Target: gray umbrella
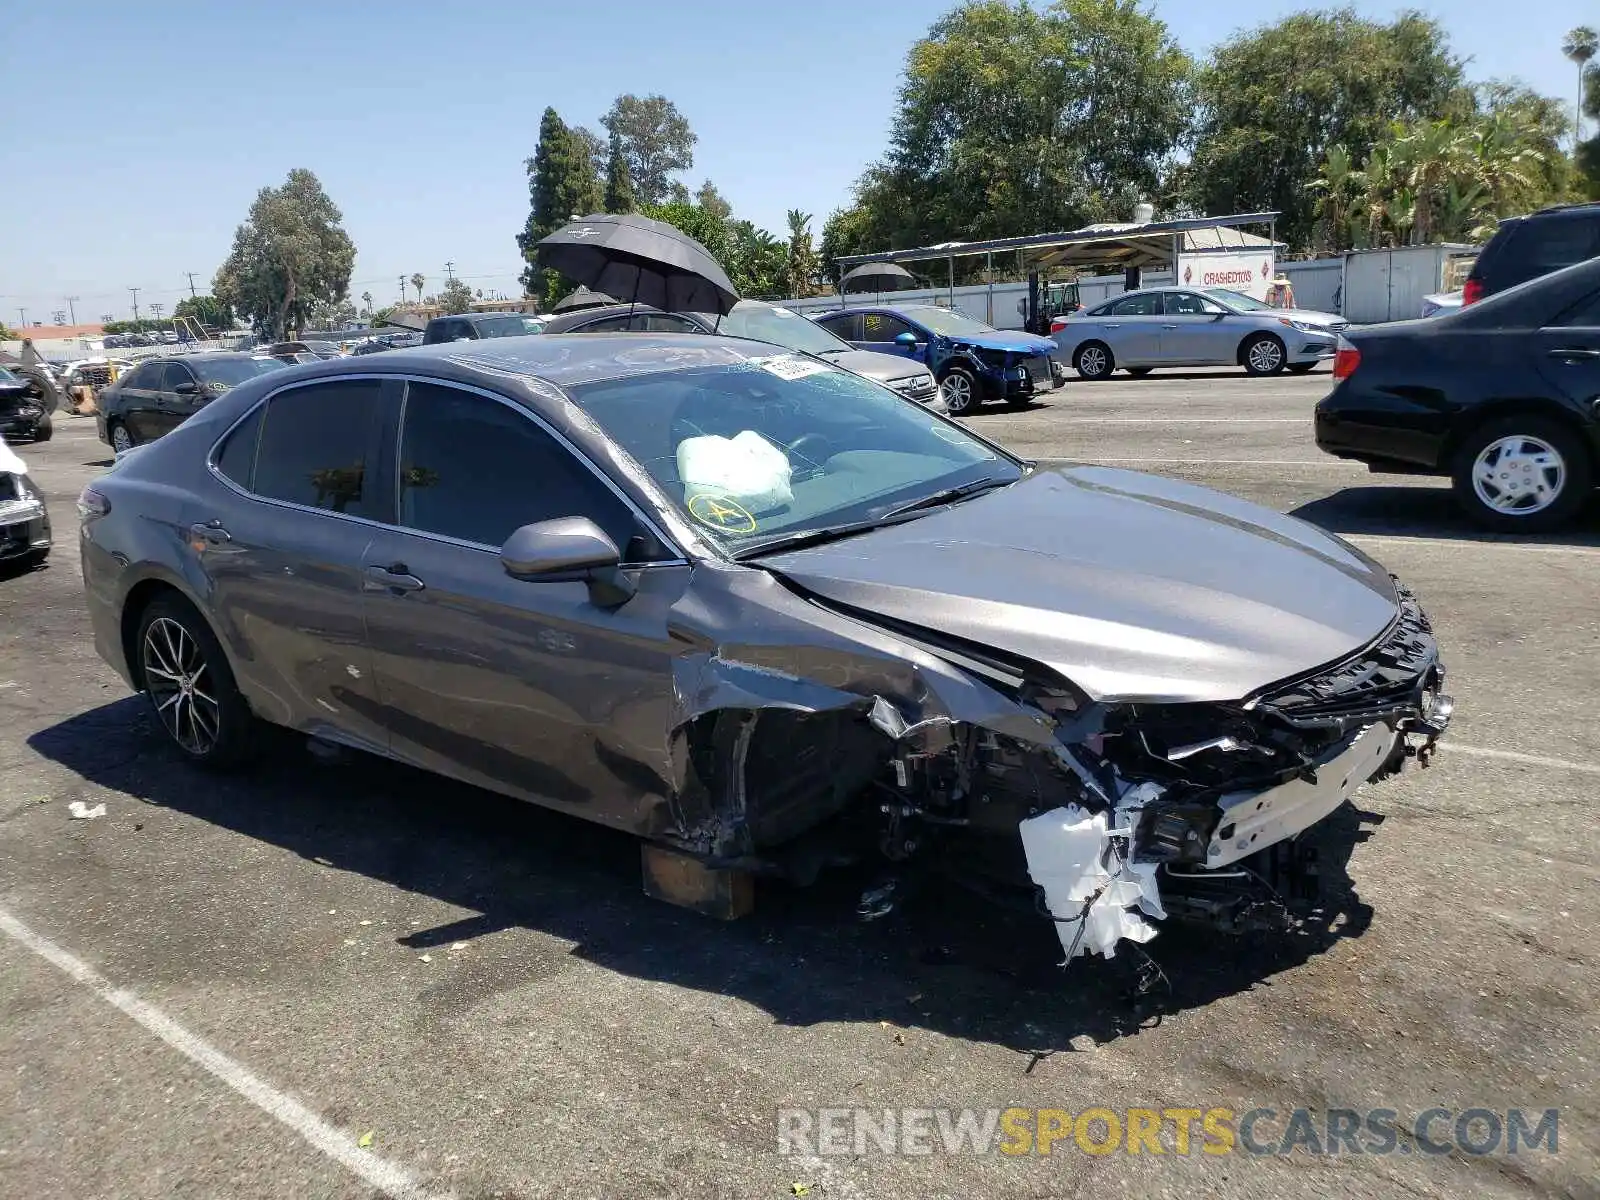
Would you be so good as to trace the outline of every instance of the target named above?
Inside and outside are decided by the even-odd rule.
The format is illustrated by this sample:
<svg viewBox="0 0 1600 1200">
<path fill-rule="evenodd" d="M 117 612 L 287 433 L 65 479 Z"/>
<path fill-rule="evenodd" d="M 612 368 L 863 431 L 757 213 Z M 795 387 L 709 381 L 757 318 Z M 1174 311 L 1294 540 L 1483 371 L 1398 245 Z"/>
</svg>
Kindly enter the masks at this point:
<svg viewBox="0 0 1600 1200">
<path fill-rule="evenodd" d="M 612 296 L 580 286 L 576 290 L 560 300 L 552 308 L 552 313 L 562 313 L 615 304 L 617 300 Z"/>
<path fill-rule="evenodd" d="M 883 262 L 862 264 L 845 274 L 840 281 L 840 291 L 874 292 L 895 291 L 915 286 L 915 277 L 907 270 L 897 265 Z"/>
<path fill-rule="evenodd" d="M 569 223 L 536 243 L 537 263 L 581 284 L 616 297 L 619 302 L 647 304 L 668 312 L 713 312 L 725 315 L 740 298 L 725 272 L 702 244 L 668 224 L 635 214 L 597 214 Z"/>
</svg>

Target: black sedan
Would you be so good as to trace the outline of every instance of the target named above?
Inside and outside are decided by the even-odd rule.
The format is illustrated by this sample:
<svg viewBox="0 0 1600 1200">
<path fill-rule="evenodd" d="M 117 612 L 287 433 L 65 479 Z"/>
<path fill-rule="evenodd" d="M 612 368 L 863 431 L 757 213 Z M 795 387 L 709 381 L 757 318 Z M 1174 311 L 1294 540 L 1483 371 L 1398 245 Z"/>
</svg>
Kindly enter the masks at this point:
<svg viewBox="0 0 1600 1200">
<path fill-rule="evenodd" d="M 217 352 L 147 360 L 123 375 L 100 396 L 96 420 L 100 438 L 120 454 L 141 443 L 156 439 L 182 423 L 215 398 L 240 383 L 286 365 L 278 360 L 228 352 Z"/>
<path fill-rule="evenodd" d="M 1371 471 L 1450 476 L 1460 505 L 1479 523 L 1493 530 L 1537 532 L 1555 528 L 1575 516 L 1593 487 L 1600 458 L 1600 257 L 1505 291 L 1447 316 L 1350 330 L 1343 336 L 1333 370 L 1338 386 L 1316 407 L 1316 443 L 1329 454 L 1366 463 Z"/>
</svg>

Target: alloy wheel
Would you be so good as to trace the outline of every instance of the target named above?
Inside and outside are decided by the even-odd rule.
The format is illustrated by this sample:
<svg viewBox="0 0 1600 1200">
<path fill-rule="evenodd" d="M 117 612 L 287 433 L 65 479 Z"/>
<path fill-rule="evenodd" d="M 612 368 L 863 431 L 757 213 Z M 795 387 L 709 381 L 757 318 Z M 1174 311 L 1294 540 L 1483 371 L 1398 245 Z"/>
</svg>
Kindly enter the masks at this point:
<svg viewBox="0 0 1600 1200">
<path fill-rule="evenodd" d="M 1096 346 L 1085 347 L 1079 354 L 1077 368 L 1080 374 L 1087 377 L 1096 378 L 1107 373 L 1107 357 L 1105 351 Z"/>
<path fill-rule="evenodd" d="M 973 399 L 973 390 L 971 378 L 960 372 L 953 372 L 942 381 L 940 389 L 942 396 L 950 412 L 956 414 L 963 413 L 971 407 Z"/>
<path fill-rule="evenodd" d="M 134 444 L 131 436 L 125 426 L 119 423 L 113 426 L 111 432 L 111 444 L 115 453 L 122 454 L 133 448 Z"/>
<path fill-rule="evenodd" d="M 1280 345 L 1270 338 L 1263 338 L 1251 345 L 1247 353 L 1248 363 L 1253 370 L 1263 374 L 1275 373 L 1282 365 L 1284 353 Z"/>
<path fill-rule="evenodd" d="M 1510 435 L 1490 442 L 1478 454 L 1473 464 L 1471 478 L 1476 498 L 1490 510 L 1513 516 L 1525 516 L 1544 511 L 1561 496 L 1566 482 L 1566 463 L 1556 448 L 1540 438 L 1524 435 Z"/>
<path fill-rule="evenodd" d="M 215 695 L 203 651 L 192 635 L 177 621 L 160 616 L 149 623 L 143 639 L 142 664 L 145 686 L 167 731 L 184 751 L 196 757 L 204 757 L 216 747 L 221 733 L 221 709 Z"/>
</svg>

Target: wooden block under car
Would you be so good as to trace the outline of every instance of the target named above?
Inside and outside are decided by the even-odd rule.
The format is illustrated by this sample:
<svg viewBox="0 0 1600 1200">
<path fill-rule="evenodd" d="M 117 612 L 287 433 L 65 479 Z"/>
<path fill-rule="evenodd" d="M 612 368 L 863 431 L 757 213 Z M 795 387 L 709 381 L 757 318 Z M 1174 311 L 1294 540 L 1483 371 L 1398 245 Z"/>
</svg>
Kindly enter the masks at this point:
<svg viewBox="0 0 1600 1200">
<path fill-rule="evenodd" d="M 754 883 L 752 874 L 745 871 L 709 868 L 691 857 L 660 846 L 643 844 L 641 854 L 644 892 L 650 897 L 693 910 L 721 920 L 733 920 L 751 913 L 754 903 Z"/>
</svg>

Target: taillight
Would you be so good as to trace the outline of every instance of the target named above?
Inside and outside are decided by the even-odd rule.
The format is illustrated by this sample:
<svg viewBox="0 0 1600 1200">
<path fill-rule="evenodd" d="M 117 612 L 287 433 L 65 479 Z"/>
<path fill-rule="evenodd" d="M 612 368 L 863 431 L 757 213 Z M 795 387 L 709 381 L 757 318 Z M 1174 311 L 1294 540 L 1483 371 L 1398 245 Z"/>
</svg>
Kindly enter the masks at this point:
<svg viewBox="0 0 1600 1200">
<path fill-rule="evenodd" d="M 1359 349 L 1341 335 L 1337 344 L 1332 370 L 1333 378 L 1342 380 L 1352 375 L 1360 364 L 1361 356 Z"/>
<path fill-rule="evenodd" d="M 1463 287 L 1463 305 L 1469 305 L 1482 299 L 1484 295 L 1484 286 L 1481 280 L 1476 278 L 1468 278 Z"/>
<path fill-rule="evenodd" d="M 81 520 L 86 521 L 107 515 L 111 510 L 110 500 L 102 493 L 90 486 L 83 489 L 76 502 L 78 512 Z"/>
</svg>

